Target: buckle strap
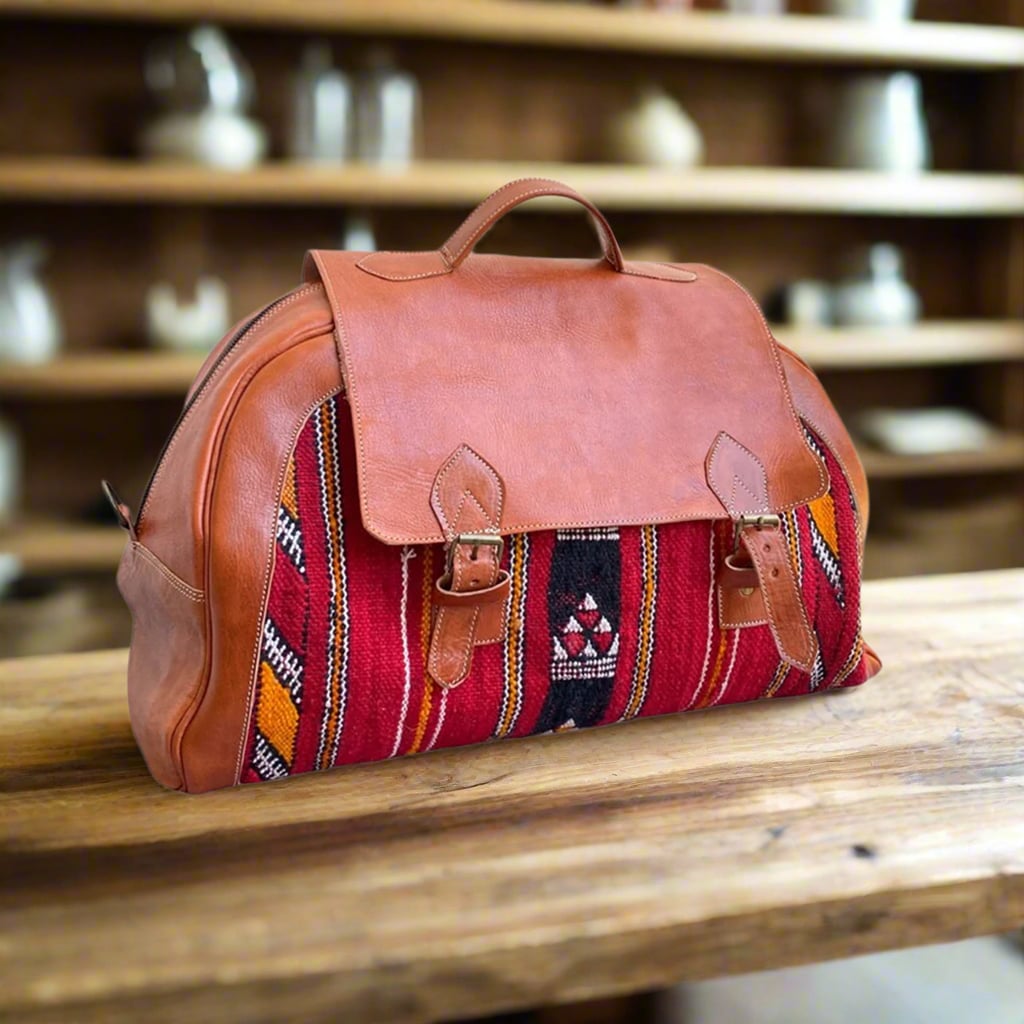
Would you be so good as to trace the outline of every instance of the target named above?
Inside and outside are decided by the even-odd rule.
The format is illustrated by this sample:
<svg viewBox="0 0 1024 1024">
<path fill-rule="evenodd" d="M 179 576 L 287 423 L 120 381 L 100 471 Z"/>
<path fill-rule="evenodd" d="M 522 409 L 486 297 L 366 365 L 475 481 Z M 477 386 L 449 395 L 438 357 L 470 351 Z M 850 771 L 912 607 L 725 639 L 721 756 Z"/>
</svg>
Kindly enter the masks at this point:
<svg viewBox="0 0 1024 1024">
<path fill-rule="evenodd" d="M 431 506 L 448 539 L 446 572 L 435 588 L 436 613 L 427 664 L 429 675 L 440 685 L 448 689 L 461 683 L 471 671 L 473 646 L 503 640 L 508 588 L 508 576 L 500 571 L 504 544 L 499 532 L 504 499 L 504 486 L 496 471 L 468 445 L 461 445 L 448 459 L 437 474 L 431 496 Z"/>
</svg>

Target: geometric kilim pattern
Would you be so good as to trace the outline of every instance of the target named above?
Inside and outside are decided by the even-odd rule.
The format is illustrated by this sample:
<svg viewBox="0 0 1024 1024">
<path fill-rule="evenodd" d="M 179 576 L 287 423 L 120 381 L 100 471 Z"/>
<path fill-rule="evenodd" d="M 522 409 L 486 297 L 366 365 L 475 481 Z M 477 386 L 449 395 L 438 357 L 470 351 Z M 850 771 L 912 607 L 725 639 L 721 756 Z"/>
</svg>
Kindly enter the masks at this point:
<svg viewBox="0 0 1024 1024">
<path fill-rule="evenodd" d="M 442 547 L 390 547 L 361 529 L 350 409 L 341 395 L 316 409 L 300 432 L 284 480 L 277 520 L 274 566 L 261 634 L 259 668 L 241 781 L 263 781 L 321 768 L 515 736 L 619 722 L 627 719 L 859 684 L 869 675 L 860 632 L 860 557 L 854 500 L 841 467 L 828 447 L 806 426 L 807 439 L 828 468 L 831 489 L 821 499 L 782 516 L 784 535 L 820 652 L 809 674 L 782 662 L 767 625 L 721 628 L 715 577 L 731 546 L 731 525 L 725 521 L 538 532 L 507 537 L 502 567 L 511 575 L 505 640 L 475 648 L 470 675 L 450 692 L 437 687 L 426 672 L 433 613 L 431 594 L 445 563 Z"/>
</svg>

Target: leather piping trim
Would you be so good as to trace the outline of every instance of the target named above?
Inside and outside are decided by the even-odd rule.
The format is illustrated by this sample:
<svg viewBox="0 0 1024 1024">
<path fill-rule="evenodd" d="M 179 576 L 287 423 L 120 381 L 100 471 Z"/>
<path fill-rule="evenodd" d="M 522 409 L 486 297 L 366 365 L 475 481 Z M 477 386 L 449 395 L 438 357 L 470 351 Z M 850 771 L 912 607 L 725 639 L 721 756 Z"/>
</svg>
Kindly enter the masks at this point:
<svg viewBox="0 0 1024 1024">
<path fill-rule="evenodd" d="M 453 272 L 451 266 L 445 262 L 441 256 L 437 254 L 440 265 L 438 269 L 412 274 L 398 274 L 386 272 L 371 266 L 371 262 L 376 257 L 387 255 L 412 255 L 419 256 L 431 254 L 408 251 L 390 251 L 385 251 L 370 253 L 355 263 L 356 267 L 366 273 L 383 280 L 394 281 L 404 281 L 425 279 L 449 275 Z"/>
<path fill-rule="evenodd" d="M 217 465 L 225 434 L 244 392 L 255 376 L 281 356 L 301 344 L 323 336 L 331 330 L 330 322 L 308 326 L 296 335 L 292 342 L 269 358 L 253 366 L 233 388 L 215 425 L 216 441 L 203 473 L 201 514 L 202 532 L 198 542 L 203 548 L 204 586 L 209 593 L 210 559 L 205 551 L 210 534 L 210 499 L 216 476 Z M 169 744 L 170 757 L 177 770 L 182 783 L 181 789 L 188 791 L 188 779 L 182 754 L 183 740 L 209 690 L 211 675 L 212 645 L 210 641 L 213 632 L 209 602 L 204 601 L 204 634 L 206 638 L 203 669 L 196 690 L 184 708 L 170 735 Z"/>
<path fill-rule="evenodd" d="M 829 487 L 828 475 L 822 461 L 814 451 L 804 434 L 804 430 L 790 390 L 784 367 L 781 360 L 778 343 L 772 334 L 760 305 L 754 300 L 749 291 L 730 276 L 710 266 L 701 264 L 704 269 L 731 283 L 744 296 L 760 322 L 764 337 L 771 351 L 771 357 L 776 368 L 776 373 L 783 391 L 785 402 L 801 440 L 813 458 L 819 475 L 820 486 L 818 492 L 801 501 L 772 508 L 777 512 L 788 511 L 816 500 L 826 493 Z"/>
<path fill-rule="evenodd" d="M 153 491 L 165 468 L 168 458 L 197 406 L 217 378 L 233 359 L 240 350 L 238 344 L 226 351 L 208 376 L 199 390 L 190 396 L 188 409 L 174 428 L 174 433 L 160 457 L 160 461 L 148 485 L 145 499 L 136 517 L 135 528 L 137 533 L 141 530 Z M 273 312 L 277 312 L 323 285 L 317 282 L 310 282 L 275 304 Z M 258 317 L 248 325 L 238 341 L 262 319 Z M 325 324 L 321 331 L 329 330 L 331 325 Z"/>
<path fill-rule="evenodd" d="M 156 555 L 137 540 L 132 540 L 131 545 L 136 554 L 150 563 L 153 568 L 161 574 L 170 585 L 188 599 L 196 603 L 201 603 L 206 600 L 203 591 L 191 586 L 179 577 L 162 562 Z"/>
<path fill-rule="evenodd" d="M 362 468 L 366 460 L 362 413 L 358 396 L 359 390 L 346 343 L 347 333 L 338 297 L 329 277 L 321 271 L 320 276 L 335 316 L 338 350 L 344 378 L 348 385 L 348 400 L 354 420 L 358 467 L 359 496 L 363 525 L 375 538 L 390 544 L 419 544 L 442 543 L 446 540 L 442 532 L 411 536 L 390 533 L 379 526 L 371 510 L 363 480 Z M 819 498 L 827 491 L 829 483 L 824 466 L 807 441 L 788 386 L 776 343 L 759 308 L 748 292 L 729 277 L 704 265 L 700 265 L 727 280 L 740 290 L 757 314 L 763 329 L 764 340 L 770 348 L 777 375 L 784 392 L 784 398 L 802 443 L 815 462 L 820 482 L 818 490 L 802 500 L 772 508 L 778 512 L 789 511 Z M 642 519 L 612 514 L 581 520 L 502 524 L 502 534 L 573 528 L 615 526 L 647 525 L 709 519 L 705 514 L 680 515 L 678 510 L 665 510 L 645 515 Z M 730 518 L 724 511 L 722 515 L 714 518 Z"/>
<path fill-rule="evenodd" d="M 343 386 L 333 387 L 306 406 L 292 432 L 286 456 L 278 470 L 274 491 L 273 522 L 269 531 L 270 539 L 265 565 L 259 617 L 250 668 L 246 711 L 239 740 L 232 785 L 239 785 L 246 744 L 250 730 L 254 706 L 261 640 L 261 628 L 266 616 L 270 587 L 276 565 L 276 520 L 288 464 L 294 454 L 299 436 L 309 419 L 322 404 L 345 390 Z"/>
</svg>

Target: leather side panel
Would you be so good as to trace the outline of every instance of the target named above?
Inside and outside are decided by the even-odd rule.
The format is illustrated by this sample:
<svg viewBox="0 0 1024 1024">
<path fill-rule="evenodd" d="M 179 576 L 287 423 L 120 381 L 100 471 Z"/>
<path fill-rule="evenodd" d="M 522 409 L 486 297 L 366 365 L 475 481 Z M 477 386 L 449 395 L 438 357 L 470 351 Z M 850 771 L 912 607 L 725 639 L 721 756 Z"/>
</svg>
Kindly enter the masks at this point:
<svg viewBox="0 0 1024 1024">
<path fill-rule="evenodd" d="M 869 518 L 869 495 L 866 475 L 851 438 L 847 430 L 817 377 L 807 364 L 786 347 L 779 345 L 779 350 L 795 406 L 799 414 L 829 445 L 844 470 L 853 490 L 858 510 L 858 529 L 862 550 L 866 535 Z"/>
<path fill-rule="evenodd" d="M 178 789 L 184 785 L 175 750 L 175 732 L 199 692 L 204 674 L 205 601 L 202 594 L 176 577 L 150 552 L 136 542 L 127 547 L 118 572 L 118 585 L 132 613 L 133 623 L 128 672 L 128 703 L 133 732 L 151 773 L 163 786 Z"/>
<path fill-rule="evenodd" d="M 247 733 L 259 647 L 259 632 L 273 568 L 274 539 L 284 470 L 299 431 L 313 409 L 343 387 L 333 334 L 309 332 L 307 339 L 291 346 L 252 378 L 224 430 L 209 498 L 207 595 L 210 607 L 211 649 L 209 679 L 199 705 L 181 740 L 186 789 L 194 793 L 231 785 L 237 781 L 242 744 Z"/>
<path fill-rule="evenodd" d="M 234 398 L 268 359 L 291 345 L 299 334 L 332 329 L 333 317 L 320 286 L 307 286 L 284 297 L 264 323 L 253 328 L 253 333 L 226 357 L 173 437 L 154 479 L 137 525 L 139 539 L 163 561 L 173 573 L 192 586 L 203 588 L 204 565 L 203 550 L 206 480 L 223 418 L 233 406 Z"/>
</svg>

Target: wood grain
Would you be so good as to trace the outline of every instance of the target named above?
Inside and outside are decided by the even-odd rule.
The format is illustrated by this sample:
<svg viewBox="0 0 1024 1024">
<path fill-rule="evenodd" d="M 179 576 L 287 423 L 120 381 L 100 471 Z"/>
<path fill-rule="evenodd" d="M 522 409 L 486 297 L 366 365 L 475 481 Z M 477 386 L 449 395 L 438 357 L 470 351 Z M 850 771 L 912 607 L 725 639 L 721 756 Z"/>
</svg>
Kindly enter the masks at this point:
<svg viewBox="0 0 1024 1024">
<path fill-rule="evenodd" d="M 0 664 L 0 1017 L 21 1021 L 177 1020 L 421 1022 L 614 994 L 677 981 L 1012 929 L 1024 921 L 1024 571 L 870 584 L 865 588 L 865 630 L 887 664 L 883 675 L 858 691 L 639 722 L 606 730 L 490 745 L 193 798 L 162 791 L 145 775 L 128 728 L 123 690 L 124 651 Z"/>
<path fill-rule="evenodd" d="M 767 60 L 862 63 L 905 66 L 1012 68 L 1024 66 L 1024 32 L 1010 28 L 918 22 L 888 26 L 885 33 L 853 20 L 795 16 L 767 19 L 706 12 L 665 16 L 646 12 L 584 8 L 568 3 L 505 2 L 470 0 L 388 0 L 384 5 L 377 0 L 306 0 L 301 6 L 285 0 L 0 0 L 0 12 L 69 17 L 133 19 L 147 21 L 190 21 L 208 19 L 231 24 L 388 34 L 495 43 Z"/>
<path fill-rule="evenodd" d="M 605 209 L 870 214 L 893 216 L 1015 216 L 1024 214 L 1024 177 L 1017 174 L 979 174 L 948 172 L 900 175 L 869 171 L 757 167 L 707 167 L 684 171 L 579 163 L 534 163 L 429 160 L 392 174 L 358 164 L 319 169 L 291 163 L 270 163 L 246 172 L 231 172 L 194 165 L 145 163 L 84 158 L 0 158 L 0 198 L 7 200 L 225 204 L 314 205 L 354 203 L 388 207 L 472 205 L 489 192 L 513 178 L 532 175 L 568 180 Z M 540 199 L 523 210 L 571 209 L 563 201 Z"/>
</svg>

